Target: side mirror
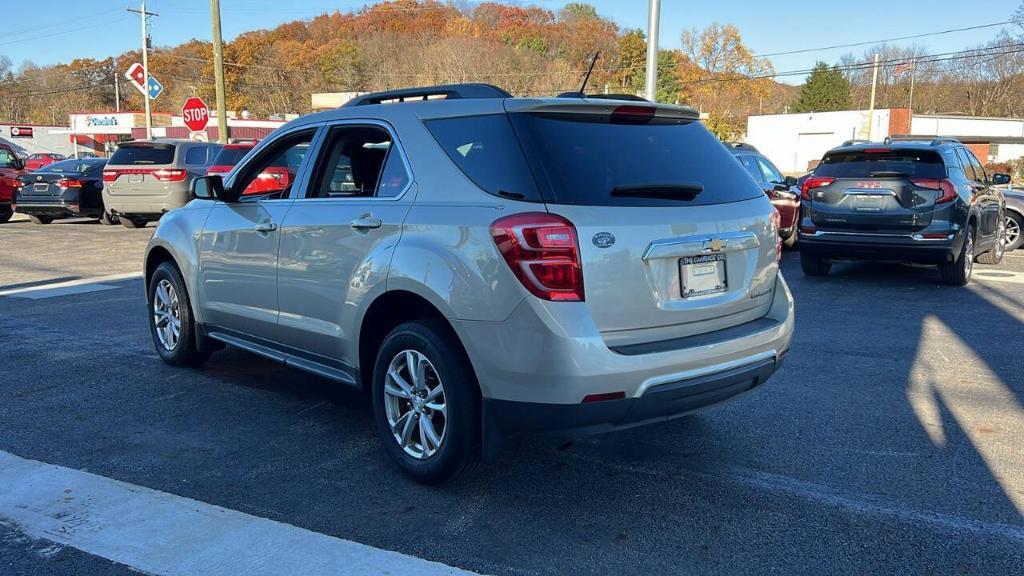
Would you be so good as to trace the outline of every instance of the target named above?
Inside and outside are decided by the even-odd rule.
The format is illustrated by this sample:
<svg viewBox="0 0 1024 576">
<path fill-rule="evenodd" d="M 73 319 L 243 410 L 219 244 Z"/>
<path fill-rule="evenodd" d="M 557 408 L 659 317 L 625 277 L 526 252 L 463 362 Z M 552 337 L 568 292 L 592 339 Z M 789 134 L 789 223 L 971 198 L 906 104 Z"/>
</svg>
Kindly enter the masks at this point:
<svg viewBox="0 0 1024 576">
<path fill-rule="evenodd" d="M 1011 176 L 1007 174 L 1001 173 L 997 173 L 993 175 L 993 185 L 1006 185 L 1011 183 Z"/>
<path fill-rule="evenodd" d="M 239 195 L 228 188 L 224 187 L 223 178 L 219 175 L 211 175 L 195 178 L 190 185 L 190 190 L 192 197 L 199 199 L 219 200 L 228 203 L 233 203 L 238 201 Z"/>
<path fill-rule="evenodd" d="M 780 192 L 784 191 L 788 191 L 795 183 L 795 178 L 792 184 L 788 183 L 789 177 L 787 177 L 787 183 L 780 183 L 774 184 L 774 190 Z"/>
<path fill-rule="evenodd" d="M 798 181 L 796 177 L 792 176 L 786 176 L 784 180 L 784 182 L 787 187 L 791 187 L 796 186 Z"/>
</svg>

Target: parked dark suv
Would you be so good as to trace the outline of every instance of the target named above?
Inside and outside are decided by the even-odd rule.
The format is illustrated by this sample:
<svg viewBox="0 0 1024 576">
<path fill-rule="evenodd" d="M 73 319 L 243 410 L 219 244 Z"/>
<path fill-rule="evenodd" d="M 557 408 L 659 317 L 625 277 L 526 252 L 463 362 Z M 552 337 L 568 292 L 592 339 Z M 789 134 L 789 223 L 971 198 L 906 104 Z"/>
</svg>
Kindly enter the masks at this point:
<svg viewBox="0 0 1024 576">
<path fill-rule="evenodd" d="M 885 260 L 938 265 L 944 284 L 965 285 L 969 282 L 974 260 L 994 265 L 1003 258 L 1005 225 L 1003 194 L 993 186 L 1008 183 L 1010 176 L 1002 174 L 989 175 L 971 151 L 955 139 L 940 138 L 930 141 L 886 141 L 882 143 L 850 143 L 827 152 L 820 164 L 802 186 L 802 209 L 799 231 L 801 262 L 805 274 L 819 276 L 828 274 L 833 259 Z"/>
</svg>

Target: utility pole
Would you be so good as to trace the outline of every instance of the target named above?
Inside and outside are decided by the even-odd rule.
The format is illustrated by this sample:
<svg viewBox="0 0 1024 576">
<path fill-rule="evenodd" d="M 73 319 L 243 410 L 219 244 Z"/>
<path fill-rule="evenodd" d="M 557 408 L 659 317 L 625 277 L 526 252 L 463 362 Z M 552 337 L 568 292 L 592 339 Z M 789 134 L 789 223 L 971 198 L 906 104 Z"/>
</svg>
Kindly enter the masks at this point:
<svg viewBox="0 0 1024 576">
<path fill-rule="evenodd" d="M 879 54 L 876 53 L 874 56 L 872 84 L 870 98 L 869 120 L 868 133 L 868 140 L 873 140 L 874 120 L 874 114 L 879 61 Z"/>
<path fill-rule="evenodd" d="M 228 143 L 228 133 L 226 112 L 222 36 L 220 13 L 220 0 L 211 0 L 211 10 L 213 45 L 216 100 L 218 136 L 219 142 L 224 144 Z"/>
<path fill-rule="evenodd" d="M 646 72 L 646 97 L 653 102 L 656 100 L 657 82 L 658 70 L 657 72 L 658 54 L 658 40 L 660 17 L 660 0 L 649 0 L 648 42 L 647 47 Z"/>
<path fill-rule="evenodd" d="M 913 101 L 914 91 L 916 76 L 916 57 L 913 57 L 911 63 L 911 81 L 910 86 L 908 107 L 911 112 L 911 117 L 913 114 Z"/>
<path fill-rule="evenodd" d="M 119 75 L 116 66 L 116 60 L 112 59 L 113 76 L 114 82 L 115 106 L 115 112 L 120 114 L 120 104 L 119 81 Z"/>
<path fill-rule="evenodd" d="M 141 5 L 139 10 L 128 8 L 129 12 L 140 14 L 142 42 L 143 92 L 145 107 L 146 135 L 147 140 L 152 140 L 152 115 L 149 91 L 148 50 L 148 16 L 158 16 L 158 14 L 146 11 L 146 0 L 141 0 Z"/>
</svg>

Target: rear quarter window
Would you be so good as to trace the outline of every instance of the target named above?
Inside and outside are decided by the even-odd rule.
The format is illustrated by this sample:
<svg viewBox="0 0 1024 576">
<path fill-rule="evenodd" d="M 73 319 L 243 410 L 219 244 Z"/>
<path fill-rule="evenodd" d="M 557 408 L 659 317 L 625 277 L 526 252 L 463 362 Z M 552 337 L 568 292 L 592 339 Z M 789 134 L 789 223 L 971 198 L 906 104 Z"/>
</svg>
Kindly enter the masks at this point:
<svg viewBox="0 0 1024 576">
<path fill-rule="evenodd" d="M 941 179 L 946 177 L 945 165 L 941 156 L 937 152 L 926 150 L 907 150 L 893 149 L 882 152 L 870 152 L 865 150 L 843 151 L 827 153 L 814 172 L 816 176 L 839 178 L 870 178 L 885 175 L 900 174 L 910 178 Z"/>
</svg>

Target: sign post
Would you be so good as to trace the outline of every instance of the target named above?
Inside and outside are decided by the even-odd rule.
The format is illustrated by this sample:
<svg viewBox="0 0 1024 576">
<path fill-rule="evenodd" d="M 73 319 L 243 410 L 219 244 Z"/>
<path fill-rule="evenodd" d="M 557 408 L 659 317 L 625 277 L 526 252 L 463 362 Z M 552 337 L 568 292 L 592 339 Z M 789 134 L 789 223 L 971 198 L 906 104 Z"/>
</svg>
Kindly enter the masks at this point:
<svg viewBox="0 0 1024 576">
<path fill-rule="evenodd" d="M 187 99 L 182 108 L 182 115 L 185 125 L 193 132 L 199 132 L 205 129 L 209 121 L 209 109 L 204 101 L 198 97 L 191 97 Z"/>
</svg>

